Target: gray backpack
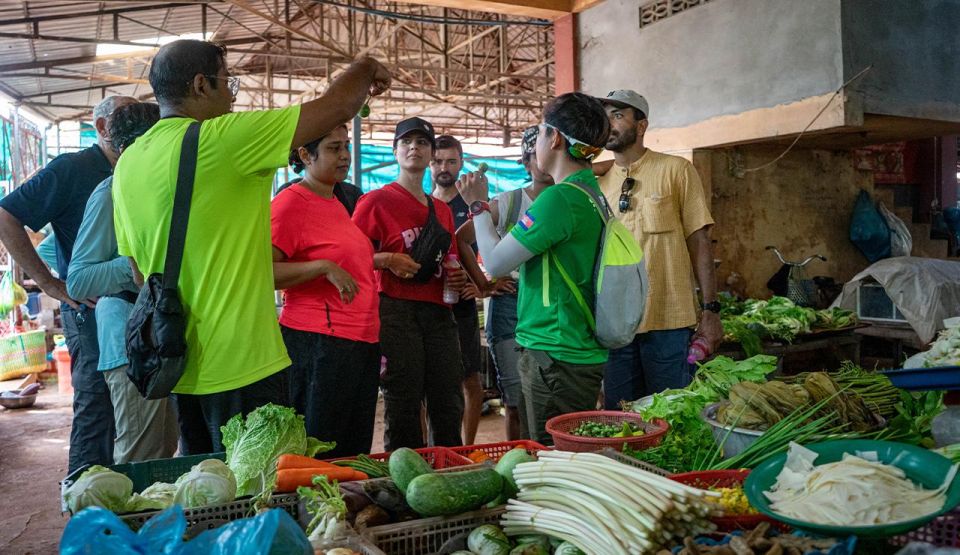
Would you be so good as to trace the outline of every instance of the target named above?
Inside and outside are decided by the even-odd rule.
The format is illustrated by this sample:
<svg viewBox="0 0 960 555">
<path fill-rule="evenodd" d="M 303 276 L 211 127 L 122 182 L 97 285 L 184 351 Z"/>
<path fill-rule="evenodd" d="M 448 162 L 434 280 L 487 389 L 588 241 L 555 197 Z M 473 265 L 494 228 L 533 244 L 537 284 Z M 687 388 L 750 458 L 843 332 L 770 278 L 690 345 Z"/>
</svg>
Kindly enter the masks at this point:
<svg viewBox="0 0 960 555">
<path fill-rule="evenodd" d="M 599 213 L 604 226 L 594 273 L 595 303 L 593 312 L 580 291 L 556 256 L 550 257 L 584 314 L 591 329 L 600 345 L 609 349 L 621 348 L 633 341 L 643 317 L 648 289 L 648 280 L 641 247 L 626 227 L 614 217 L 604 197 L 592 189 L 577 183 L 563 182 L 557 185 L 568 185 L 576 188 L 588 196 Z"/>
</svg>

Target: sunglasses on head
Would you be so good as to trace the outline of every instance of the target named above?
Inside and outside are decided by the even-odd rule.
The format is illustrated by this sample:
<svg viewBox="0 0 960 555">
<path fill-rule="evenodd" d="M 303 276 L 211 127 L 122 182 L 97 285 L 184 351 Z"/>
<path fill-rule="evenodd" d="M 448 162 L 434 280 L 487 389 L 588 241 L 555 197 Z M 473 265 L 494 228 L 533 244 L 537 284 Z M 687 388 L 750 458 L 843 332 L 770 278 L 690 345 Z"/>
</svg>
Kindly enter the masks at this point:
<svg viewBox="0 0 960 555">
<path fill-rule="evenodd" d="M 621 213 L 625 213 L 631 209 L 631 194 L 637 183 L 635 179 L 631 177 L 627 177 L 623 182 L 621 186 L 621 195 L 619 199 L 618 208 Z"/>
</svg>

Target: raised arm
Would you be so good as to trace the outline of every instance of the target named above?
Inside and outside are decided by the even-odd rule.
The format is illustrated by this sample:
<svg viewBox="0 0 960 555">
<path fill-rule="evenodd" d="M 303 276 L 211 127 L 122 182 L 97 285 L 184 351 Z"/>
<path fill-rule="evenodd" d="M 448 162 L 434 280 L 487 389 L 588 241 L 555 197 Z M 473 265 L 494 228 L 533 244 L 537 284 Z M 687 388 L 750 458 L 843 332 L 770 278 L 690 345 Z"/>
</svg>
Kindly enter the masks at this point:
<svg viewBox="0 0 960 555">
<path fill-rule="evenodd" d="M 291 146 L 291 149 L 304 145 L 328 133 L 336 127 L 353 118 L 358 112 L 368 96 L 375 96 L 381 94 L 389 88 L 391 79 L 389 71 L 375 59 L 367 57 L 355 62 L 342 74 L 329 85 L 323 95 L 302 105 L 300 109 L 300 115 Z"/>
</svg>

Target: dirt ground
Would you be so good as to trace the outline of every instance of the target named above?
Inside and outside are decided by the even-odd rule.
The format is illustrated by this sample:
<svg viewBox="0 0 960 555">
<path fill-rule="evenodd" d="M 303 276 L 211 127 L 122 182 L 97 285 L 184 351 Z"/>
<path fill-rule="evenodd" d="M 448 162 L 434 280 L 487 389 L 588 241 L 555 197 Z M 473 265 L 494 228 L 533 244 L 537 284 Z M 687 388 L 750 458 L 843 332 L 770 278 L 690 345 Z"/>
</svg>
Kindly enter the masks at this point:
<svg viewBox="0 0 960 555">
<path fill-rule="evenodd" d="M 71 396 L 58 394 L 55 385 L 42 390 L 35 405 L 31 409 L 9 410 L 0 408 L 0 481 L 2 494 L 0 502 L 0 554 L 23 555 L 56 553 L 67 517 L 60 513 L 60 498 L 59 481 L 66 473 L 71 414 Z M 492 414 L 482 417 L 476 443 L 503 441 L 503 420 L 499 415 Z M 372 452 L 382 452 L 382 404 L 380 402 Z M 0 382 L 0 391 L 12 389 L 17 382 Z"/>
</svg>

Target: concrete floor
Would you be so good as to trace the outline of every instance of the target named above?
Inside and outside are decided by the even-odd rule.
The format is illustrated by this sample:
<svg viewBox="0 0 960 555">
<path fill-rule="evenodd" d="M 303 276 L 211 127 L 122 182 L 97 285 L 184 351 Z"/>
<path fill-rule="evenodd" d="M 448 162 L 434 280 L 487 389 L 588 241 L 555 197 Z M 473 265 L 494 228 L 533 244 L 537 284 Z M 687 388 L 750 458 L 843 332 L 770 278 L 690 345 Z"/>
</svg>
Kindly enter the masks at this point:
<svg viewBox="0 0 960 555">
<path fill-rule="evenodd" d="M 71 416 L 71 396 L 59 395 L 54 386 L 42 390 L 35 405 L 31 409 L 11 410 L 0 408 L 0 485 L 0 554 L 32 555 L 56 553 L 67 517 L 60 513 L 60 493 L 58 481 L 66 474 L 68 442 Z M 482 416 L 476 443 L 486 443 L 502 441 L 504 437 L 502 416 L 497 415 Z M 382 452 L 382 404 L 380 402 L 372 452 Z M 13 388 L 17 382 L 0 382 L 0 391 Z"/>
</svg>

